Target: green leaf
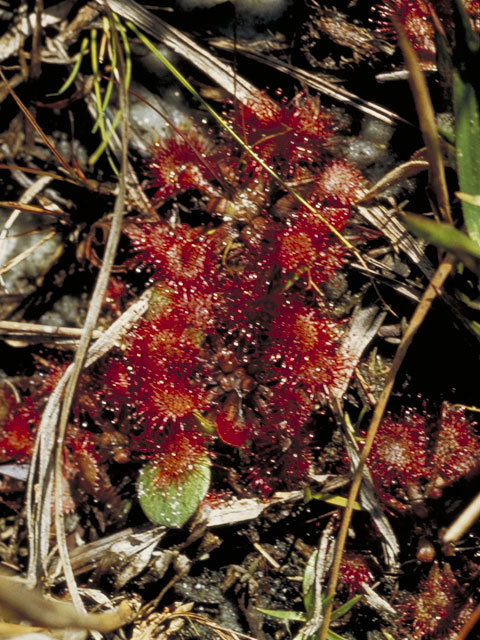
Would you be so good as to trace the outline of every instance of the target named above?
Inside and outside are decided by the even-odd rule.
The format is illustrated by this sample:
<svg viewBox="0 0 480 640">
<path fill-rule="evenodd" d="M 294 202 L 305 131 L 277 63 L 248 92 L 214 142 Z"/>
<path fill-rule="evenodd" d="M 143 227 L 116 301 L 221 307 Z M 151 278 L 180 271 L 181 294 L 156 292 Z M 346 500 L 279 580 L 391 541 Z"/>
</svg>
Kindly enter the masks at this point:
<svg viewBox="0 0 480 640">
<path fill-rule="evenodd" d="M 320 500 L 332 505 L 343 507 L 347 507 L 348 499 L 345 497 L 336 495 L 334 496 L 328 496 L 328 494 L 317 493 L 311 495 L 310 499 Z M 355 501 L 353 507 L 354 510 L 362 510 L 362 508 L 358 501 Z"/>
<path fill-rule="evenodd" d="M 76 61 L 70 74 L 68 78 L 57 92 L 52 94 L 47 95 L 53 96 L 57 96 L 63 93 L 74 81 L 79 71 L 86 51 L 88 47 L 89 41 L 87 37 L 84 37 L 81 43 L 80 51 L 77 57 Z"/>
<path fill-rule="evenodd" d="M 314 607 L 314 596 L 315 572 L 318 550 L 315 550 L 310 556 L 304 571 L 302 586 L 302 590 L 304 605 L 308 617 L 311 617 Z"/>
<path fill-rule="evenodd" d="M 173 528 L 180 528 L 195 512 L 200 502 L 205 496 L 209 488 L 211 475 L 210 468 L 210 460 L 206 454 L 202 454 L 195 459 L 188 471 L 172 479 L 171 484 L 166 484 L 163 476 L 161 485 L 158 481 L 161 470 L 157 462 L 153 460 L 148 463 L 141 469 L 137 484 L 137 492 L 140 504 L 145 514 L 153 523 Z"/>
<path fill-rule="evenodd" d="M 332 621 L 338 619 L 343 616 L 354 606 L 362 599 L 363 595 L 359 593 L 359 595 L 353 597 L 345 603 L 333 611 L 331 618 Z"/>
<path fill-rule="evenodd" d="M 480 245 L 461 231 L 448 224 L 434 221 L 419 215 L 413 214 L 404 214 L 403 220 L 407 228 L 415 235 L 423 238 L 432 244 L 448 251 L 457 256 L 471 269 L 472 257 L 480 260 Z"/>
<path fill-rule="evenodd" d="M 453 100 L 454 113 L 458 179 L 461 191 L 471 195 L 480 193 L 480 117 L 478 93 L 478 68 L 480 61 L 480 42 L 477 35 L 472 31 L 469 19 L 461 3 L 457 1 L 453 3 L 455 23 L 455 39 L 456 43 L 452 58 Z M 462 201 L 465 224 L 470 238 L 480 244 L 480 207 L 469 202 Z"/>
<path fill-rule="evenodd" d="M 260 608 L 257 608 L 258 611 L 266 615 L 268 615 L 274 618 L 284 620 L 300 622 L 306 622 L 307 620 L 306 616 L 301 612 L 294 611 L 276 610 L 272 610 Z"/>
<path fill-rule="evenodd" d="M 480 207 L 480 195 L 472 195 L 461 192 L 456 192 L 456 196 L 461 200 L 470 204 Z"/>
<path fill-rule="evenodd" d="M 327 635 L 327 640 L 345 640 L 347 639 L 343 636 L 340 636 L 340 635 L 330 630 L 328 630 Z"/>
</svg>

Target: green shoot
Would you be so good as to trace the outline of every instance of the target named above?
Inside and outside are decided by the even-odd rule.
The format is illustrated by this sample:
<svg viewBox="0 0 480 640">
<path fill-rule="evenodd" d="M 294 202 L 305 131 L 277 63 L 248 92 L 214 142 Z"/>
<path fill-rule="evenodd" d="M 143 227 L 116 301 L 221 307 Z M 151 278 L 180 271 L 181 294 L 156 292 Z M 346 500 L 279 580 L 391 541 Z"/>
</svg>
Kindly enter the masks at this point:
<svg viewBox="0 0 480 640">
<path fill-rule="evenodd" d="M 86 52 L 88 48 L 89 41 L 87 37 L 84 37 L 82 40 L 80 50 L 77 56 L 75 63 L 69 76 L 64 83 L 56 93 L 50 94 L 52 96 L 56 96 L 60 95 L 68 89 L 74 81 L 77 76 L 83 59 Z"/>
</svg>

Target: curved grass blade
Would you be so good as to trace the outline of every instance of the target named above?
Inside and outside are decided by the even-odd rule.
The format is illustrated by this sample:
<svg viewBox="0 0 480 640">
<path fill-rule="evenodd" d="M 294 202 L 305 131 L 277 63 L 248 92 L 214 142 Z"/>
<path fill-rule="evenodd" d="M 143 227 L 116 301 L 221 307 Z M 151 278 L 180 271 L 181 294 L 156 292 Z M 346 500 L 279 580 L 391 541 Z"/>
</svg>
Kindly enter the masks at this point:
<svg viewBox="0 0 480 640">
<path fill-rule="evenodd" d="M 124 26 L 116 13 L 112 13 L 116 28 L 121 38 L 123 46 L 123 53 L 125 60 L 125 77 L 124 81 L 126 87 L 128 90 L 131 84 L 132 70 L 132 64 L 130 43 L 129 43 L 126 30 Z"/>
<path fill-rule="evenodd" d="M 402 218 L 407 229 L 415 235 L 424 239 L 428 242 L 451 253 L 457 257 L 471 270 L 476 271 L 476 265 L 473 259 L 480 260 L 480 245 L 467 235 L 458 229 L 449 224 L 435 221 L 416 214 L 404 214 Z"/>
<path fill-rule="evenodd" d="M 265 615 L 267 615 L 273 618 L 287 621 L 304 622 L 308 621 L 307 620 L 306 616 L 303 612 L 284 610 L 275 610 L 260 608 L 256 610 Z"/>
<path fill-rule="evenodd" d="M 89 41 L 87 36 L 82 39 L 80 50 L 78 54 L 74 65 L 70 74 L 67 79 L 57 92 L 48 95 L 53 96 L 58 96 L 65 92 L 71 85 L 74 81 L 77 76 L 82 62 L 85 54 L 87 52 Z"/>
<path fill-rule="evenodd" d="M 101 93 L 97 46 L 97 30 L 92 29 L 91 40 L 91 60 L 94 77 L 94 90 L 98 113 L 97 118 L 92 129 L 93 134 L 99 129 L 102 140 L 100 144 L 90 157 L 88 161 L 90 165 L 94 165 L 103 153 L 107 152 L 108 160 L 114 173 L 118 175 L 118 170 L 108 148 L 109 142 L 121 119 L 121 113 L 117 111 L 107 130 L 106 112 L 111 99 L 115 82 L 115 77 L 118 73 L 117 65 L 118 55 L 117 47 L 122 43 L 122 54 L 125 64 L 125 85 L 128 90 L 131 83 L 132 69 L 131 51 L 125 28 L 116 14 L 112 13 L 106 22 L 104 31 L 109 42 L 108 48 L 111 60 L 111 69 L 103 99 Z M 121 39 L 111 37 L 114 30 L 119 35 Z"/>
<path fill-rule="evenodd" d="M 102 141 L 93 154 L 89 157 L 88 162 L 90 165 L 94 165 L 98 160 L 99 158 L 107 148 L 110 140 L 121 119 L 121 111 L 118 110 L 115 114 L 113 122 L 109 128 L 108 133 L 105 129 L 104 135 L 102 135 Z M 117 168 L 112 166 L 115 172 L 117 172 Z"/>
<path fill-rule="evenodd" d="M 117 53 L 115 41 L 110 39 L 110 44 L 109 48 L 111 61 L 111 70 L 104 96 L 102 101 L 100 95 L 99 72 L 97 60 L 95 63 L 95 69 L 92 62 L 92 68 L 94 71 L 95 92 L 98 108 L 98 114 L 97 119 L 92 129 L 92 134 L 96 132 L 101 125 L 105 123 L 105 113 L 111 98 L 113 87 L 113 79 L 117 64 Z M 108 30 L 108 20 L 106 20 L 106 26 Z M 103 32 L 108 32 L 105 28 Z"/>
</svg>

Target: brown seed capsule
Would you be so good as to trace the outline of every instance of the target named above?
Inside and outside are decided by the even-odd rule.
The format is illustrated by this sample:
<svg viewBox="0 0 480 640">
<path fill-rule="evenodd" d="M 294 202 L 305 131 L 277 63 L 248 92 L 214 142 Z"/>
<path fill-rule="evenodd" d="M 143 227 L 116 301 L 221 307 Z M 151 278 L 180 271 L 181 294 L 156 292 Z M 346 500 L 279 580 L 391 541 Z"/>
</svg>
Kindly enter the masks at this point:
<svg viewBox="0 0 480 640">
<path fill-rule="evenodd" d="M 436 554 L 435 549 L 431 541 L 426 538 L 422 536 L 419 540 L 416 553 L 416 557 L 419 562 L 426 563 L 431 563 L 435 558 Z"/>
<path fill-rule="evenodd" d="M 128 449 L 124 448 L 118 450 L 114 453 L 113 458 L 114 461 L 119 464 L 125 464 L 129 462 L 130 460 L 130 453 Z"/>
</svg>

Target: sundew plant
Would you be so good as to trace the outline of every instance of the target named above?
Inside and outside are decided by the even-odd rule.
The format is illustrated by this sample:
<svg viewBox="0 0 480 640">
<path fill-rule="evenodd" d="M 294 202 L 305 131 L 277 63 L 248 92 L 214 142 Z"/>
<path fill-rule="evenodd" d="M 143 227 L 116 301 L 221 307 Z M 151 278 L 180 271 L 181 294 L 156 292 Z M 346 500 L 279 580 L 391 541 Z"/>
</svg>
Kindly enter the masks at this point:
<svg viewBox="0 0 480 640">
<path fill-rule="evenodd" d="M 210 553 L 222 541 L 204 533 L 218 510 L 258 508 L 248 525 L 232 535 L 232 558 L 242 535 L 259 557 L 227 560 L 218 602 L 237 594 L 241 613 L 234 624 L 260 639 L 370 637 L 463 640 L 477 622 L 480 573 L 475 485 L 480 467 L 480 442 L 474 384 L 464 362 L 478 354 L 478 306 L 480 121 L 475 63 L 480 49 L 478 2 L 388 2 L 367 8 L 359 1 L 341 7 L 275 2 L 261 10 L 245 1 L 234 6 L 179 1 L 170 24 L 136 3 L 100 3 L 73 19 L 74 40 L 64 36 L 62 61 L 47 56 L 51 35 L 43 28 L 32 34 L 30 96 L 8 64 L 1 72 L 10 111 L 18 118 L 5 133 L 3 170 L 15 182 L 21 170 L 39 180 L 37 189 L 0 204 L 15 211 L 0 233 L 0 243 L 11 238 L 18 213 L 54 219 L 47 229 L 59 247 L 44 274 L 22 278 L 32 286 L 4 313 L 5 353 L 22 352 L 18 364 L 8 363 L 0 381 L 0 465 L 5 522 L 26 529 L 15 555 L 5 544 L 4 561 L 15 560 L 33 582 L 52 574 L 49 553 L 54 529 L 62 568 L 75 605 L 80 606 L 74 548 L 126 529 L 161 532 L 172 545 L 171 567 L 153 551 L 138 570 L 112 580 L 120 592 L 128 582 L 152 615 L 162 616 L 152 637 L 159 637 L 180 593 L 189 593 L 184 550 L 195 543 L 187 567 L 216 560 Z M 358 87 L 355 68 L 398 84 L 409 105 L 399 114 L 341 87 L 341 77 Z M 234 29 L 222 25 L 203 47 L 181 29 L 214 17 L 224 21 L 232 10 Z M 62 69 L 54 89 L 43 89 L 38 82 L 45 61 Z M 255 70 L 244 71 L 241 56 L 272 69 L 272 82 L 261 82 Z M 64 118 L 76 141 L 69 146 L 44 113 Z M 425 328 L 438 305 L 442 339 L 435 341 Z M 35 251 L 42 241 L 0 267 L 0 277 Z M 177 588 L 168 613 L 159 613 L 158 604 L 170 588 Z M 144 586 L 171 576 L 155 601 Z M 16 129 L 25 122 L 24 150 L 11 146 Z M 288 24 L 298 9 L 305 20 L 294 37 Z M 84 142 L 75 119 L 80 112 L 90 128 Z M 436 364 L 441 362 L 448 380 L 438 391 Z M 320 36 L 330 39 L 332 52 L 318 54 Z M 79 308 L 78 316 L 65 326 L 65 308 Z M 153 68 L 164 92 L 153 90 Z M 417 380 L 426 369 L 433 383 Z"/>
</svg>

